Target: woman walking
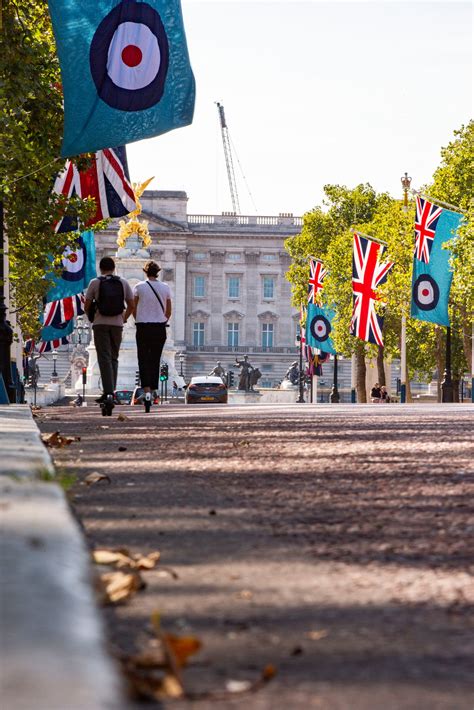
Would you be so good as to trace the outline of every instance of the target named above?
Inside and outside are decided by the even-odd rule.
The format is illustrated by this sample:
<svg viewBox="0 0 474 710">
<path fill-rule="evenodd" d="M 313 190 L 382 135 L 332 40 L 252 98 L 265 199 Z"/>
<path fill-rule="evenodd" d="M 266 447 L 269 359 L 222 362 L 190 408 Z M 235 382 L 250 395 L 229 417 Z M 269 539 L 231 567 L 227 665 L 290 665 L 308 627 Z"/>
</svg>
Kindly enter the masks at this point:
<svg viewBox="0 0 474 710">
<path fill-rule="evenodd" d="M 147 277 L 145 281 L 137 283 L 134 288 L 134 316 L 136 324 L 136 338 L 139 370 L 141 385 L 144 390 L 144 401 L 146 413 L 150 411 L 152 400 L 152 391 L 157 391 L 158 387 L 161 357 L 166 338 L 166 327 L 172 311 L 170 286 L 156 279 L 161 268 L 156 262 L 149 260 L 145 265 L 143 269 Z"/>
</svg>

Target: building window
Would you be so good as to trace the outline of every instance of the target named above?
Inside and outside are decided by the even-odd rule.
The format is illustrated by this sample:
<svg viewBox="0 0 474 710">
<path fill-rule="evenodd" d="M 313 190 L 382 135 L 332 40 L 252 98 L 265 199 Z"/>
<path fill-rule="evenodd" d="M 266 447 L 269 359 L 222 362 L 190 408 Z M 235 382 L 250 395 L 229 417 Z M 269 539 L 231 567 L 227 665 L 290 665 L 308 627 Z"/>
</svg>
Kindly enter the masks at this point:
<svg viewBox="0 0 474 710">
<path fill-rule="evenodd" d="M 262 326 L 262 347 L 273 347 L 273 341 L 274 329 L 272 323 L 263 323 Z"/>
<path fill-rule="evenodd" d="M 277 259 L 277 255 L 275 254 L 262 254 L 262 260 L 267 261 L 274 261 Z"/>
<path fill-rule="evenodd" d="M 228 280 L 228 298 L 238 299 L 240 296 L 240 278 L 232 276 Z"/>
<path fill-rule="evenodd" d="M 194 288 L 193 292 L 194 294 L 194 298 L 205 298 L 205 276 L 194 276 Z"/>
<path fill-rule="evenodd" d="M 195 252 L 194 255 L 193 254 L 195 260 L 205 260 L 206 258 L 206 253 L 202 252 Z"/>
<path fill-rule="evenodd" d="M 274 289 L 275 281 L 274 277 L 268 276 L 263 276 L 263 299 L 274 299 Z"/>
<path fill-rule="evenodd" d="M 228 253 L 228 259 L 232 261 L 240 261 L 241 259 L 241 254 L 239 253 Z"/>
<path fill-rule="evenodd" d="M 193 325 L 193 346 L 198 347 L 204 346 L 204 338 L 205 326 L 204 322 L 195 322 Z"/>
<path fill-rule="evenodd" d="M 239 323 L 235 322 L 227 323 L 227 343 L 228 347 L 237 347 L 239 344 Z"/>
</svg>

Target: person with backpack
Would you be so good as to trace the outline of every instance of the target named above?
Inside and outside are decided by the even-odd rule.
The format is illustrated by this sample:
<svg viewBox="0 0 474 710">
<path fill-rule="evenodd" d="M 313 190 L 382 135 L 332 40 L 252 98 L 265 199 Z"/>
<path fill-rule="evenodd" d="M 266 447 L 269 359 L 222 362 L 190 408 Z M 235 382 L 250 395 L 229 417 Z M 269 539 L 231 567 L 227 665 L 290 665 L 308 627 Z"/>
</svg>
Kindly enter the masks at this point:
<svg viewBox="0 0 474 710">
<path fill-rule="evenodd" d="M 115 263 L 111 257 L 103 257 L 99 263 L 100 277 L 91 280 L 87 288 L 84 307 L 85 312 L 92 325 L 103 390 L 102 395 L 96 401 L 101 404 L 106 403 L 108 395 L 113 397 L 117 381 L 119 351 L 122 338 L 123 325 L 133 311 L 133 293 L 128 281 L 118 276 L 114 275 Z"/>
<path fill-rule="evenodd" d="M 134 309 L 133 313 L 136 324 L 136 338 L 139 370 L 141 385 L 144 390 L 144 400 L 145 410 L 149 413 L 152 400 L 152 393 L 158 389 L 161 356 L 166 339 L 166 328 L 172 311 L 171 294 L 169 286 L 157 279 L 160 268 L 156 262 L 151 260 L 145 263 L 143 270 L 147 277 L 145 281 L 137 283 L 134 288 Z"/>
</svg>

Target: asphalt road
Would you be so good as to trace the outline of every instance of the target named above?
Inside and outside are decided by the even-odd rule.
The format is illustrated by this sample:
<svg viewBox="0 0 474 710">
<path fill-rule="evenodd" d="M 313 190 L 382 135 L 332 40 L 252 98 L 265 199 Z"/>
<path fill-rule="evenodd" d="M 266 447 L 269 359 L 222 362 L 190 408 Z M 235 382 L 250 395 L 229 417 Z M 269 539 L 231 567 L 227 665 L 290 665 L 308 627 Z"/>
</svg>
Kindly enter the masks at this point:
<svg viewBox="0 0 474 710">
<path fill-rule="evenodd" d="M 195 692 L 224 688 L 229 680 L 253 681 L 268 663 L 278 669 L 275 678 L 257 692 L 220 700 L 164 702 L 164 707 L 306 710 L 473 710 L 474 503 L 473 405 L 276 405 L 270 406 L 166 405 L 146 416 L 139 407 L 119 407 L 111 418 L 101 418 L 98 408 L 51 408 L 40 413 L 41 430 L 81 436 L 81 440 L 53 453 L 59 469 L 78 475 L 70 496 L 92 547 L 122 547 L 145 552 L 161 550 L 163 563 L 177 572 L 177 579 L 147 571 L 147 587 L 128 603 L 105 611 L 112 646 L 126 652 L 148 648 L 152 637 L 150 615 L 159 609 L 166 630 L 198 636 L 204 645 L 185 671 L 186 687 Z M 86 475 L 95 471 L 108 474 L 112 483 L 83 484 Z"/>
</svg>

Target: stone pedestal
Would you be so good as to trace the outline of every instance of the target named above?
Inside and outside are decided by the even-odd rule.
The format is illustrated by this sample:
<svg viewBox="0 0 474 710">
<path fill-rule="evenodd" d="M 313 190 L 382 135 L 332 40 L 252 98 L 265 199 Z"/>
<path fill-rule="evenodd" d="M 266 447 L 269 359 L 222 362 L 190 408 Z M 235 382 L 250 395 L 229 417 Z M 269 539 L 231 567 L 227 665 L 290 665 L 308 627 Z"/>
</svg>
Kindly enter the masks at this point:
<svg viewBox="0 0 474 710">
<path fill-rule="evenodd" d="M 258 392 L 247 391 L 241 390 L 231 390 L 228 394 L 228 399 L 229 403 L 234 404 L 238 404 L 242 405 L 247 404 L 259 404 L 262 395 Z"/>
</svg>

